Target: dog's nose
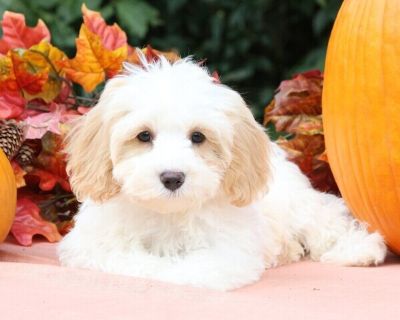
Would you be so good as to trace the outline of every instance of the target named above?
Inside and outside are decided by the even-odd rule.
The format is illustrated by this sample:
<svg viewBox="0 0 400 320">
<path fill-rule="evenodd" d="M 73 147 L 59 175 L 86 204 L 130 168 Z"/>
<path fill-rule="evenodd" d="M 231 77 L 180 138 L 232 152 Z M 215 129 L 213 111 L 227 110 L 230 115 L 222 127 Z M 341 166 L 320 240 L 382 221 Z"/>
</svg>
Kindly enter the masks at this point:
<svg viewBox="0 0 400 320">
<path fill-rule="evenodd" d="M 160 175 L 160 179 L 164 186 L 168 189 L 172 191 L 173 191 L 179 188 L 183 185 L 185 178 L 185 174 L 182 172 L 164 171 L 166 172 L 161 173 Z"/>
</svg>

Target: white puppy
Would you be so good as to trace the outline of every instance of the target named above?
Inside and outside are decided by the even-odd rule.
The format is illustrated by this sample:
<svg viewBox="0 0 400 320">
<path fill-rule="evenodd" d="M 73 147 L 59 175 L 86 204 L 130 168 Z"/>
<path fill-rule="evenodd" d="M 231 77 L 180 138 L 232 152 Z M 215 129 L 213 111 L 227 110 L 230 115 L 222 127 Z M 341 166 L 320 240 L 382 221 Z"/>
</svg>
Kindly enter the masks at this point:
<svg viewBox="0 0 400 320">
<path fill-rule="evenodd" d="M 58 254 L 63 265 L 102 270 L 108 272 L 224 290 L 236 288 L 258 281 L 265 268 L 299 260 L 308 253 L 312 260 L 352 266 L 374 265 L 384 261 L 386 247 L 379 233 L 368 234 L 365 226 L 352 218 L 341 198 L 315 191 L 307 179 L 294 164 L 286 160 L 284 152 L 276 145 L 270 142 L 262 127 L 258 125 L 240 95 L 225 85 L 217 84 L 207 71 L 189 59 L 184 59 L 172 64 L 162 57 L 159 62 L 147 63 L 143 60 L 144 68 L 126 65 L 126 74 L 112 79 L 108 82 L 97 106 L 81 119 L 69 136 L 67 150 L 69 157 L 68 169 L 74 191 L 83 202 L 76 219 L 75 228 L 61 241 Z"/>
</svg>

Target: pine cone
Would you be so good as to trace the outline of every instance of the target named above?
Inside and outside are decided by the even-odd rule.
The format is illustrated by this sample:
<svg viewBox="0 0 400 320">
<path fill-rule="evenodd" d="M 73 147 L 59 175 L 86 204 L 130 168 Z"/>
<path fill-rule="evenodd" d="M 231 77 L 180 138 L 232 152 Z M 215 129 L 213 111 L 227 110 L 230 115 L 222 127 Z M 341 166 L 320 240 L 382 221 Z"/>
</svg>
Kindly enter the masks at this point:
<svg viewBox="0 0 400 320">
<path fill-rule="evenodd" d="M 16 158 L 17 162 L 23 167 L 31 164 L 36 152 L 33 146 L 32 146 L 25 142 L 26 143 L 23 143 L 17 154 L 15 158 Z"/>
<path fill-rule="evenodd" d="M 13 159 L 13 158 L 17 153 L 21 146 L 23 141 L 23 129 L 14 121 L 4 121 L 0 123 L 0 147 L 4 152 L 9 160 Z"/>
</svg>

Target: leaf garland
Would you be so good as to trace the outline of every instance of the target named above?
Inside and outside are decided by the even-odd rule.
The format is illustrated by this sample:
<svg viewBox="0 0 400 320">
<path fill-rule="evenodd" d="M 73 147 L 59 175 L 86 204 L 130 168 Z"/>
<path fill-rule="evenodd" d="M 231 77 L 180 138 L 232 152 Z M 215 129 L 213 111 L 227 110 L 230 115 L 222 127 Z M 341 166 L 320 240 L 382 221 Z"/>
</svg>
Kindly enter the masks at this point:
<svg viewBox="0 0 400 320">
<path fill-rule="evenodd" d="M 58 241 L 73 225 L 72 219 L 78 208 L 78 204 L 71 190 L 65 168 L 65 156 L 63 152 L 63 138 L 69 129 L 71 121 L 89 111 L 96 102 L 98 97 L 93 91 L 99 85 L 120 72 L 124 61 L 140 65 L 136 49 L 128 44 L 126 34 L 117 24 L 107 25 L 100 13 L 90 10 L 83 3 L 82 8 L 83 21 L 76 43 L 76 56 L 70 60 L 64 52 L 51 44 L 51 34 L 43 21 L 39 20 L 35 27 L 28 27 L 22 14 L 5 11 L 1 24 L 3 36 L 0 40 L 0 121 L 16 121 L 24 127 L 25 141 L 21 148 L 30 153 L 23 159 L 31 159 L 28 163 L 19 161 L 21 157 L 16 156 L 11 162 L 16 178 L 18 190 L 17 213 L 11 232 L 20 245 L 32 245 L 32 236 L 41 235 L 51 242 Z M 161 52 L 148 46 L 142 50 L 148 60 L 154 60 L 163 55 L 172 62 L 180 58 L 176 52 Z M 81 86 L 87 93 L 83 98 L 74 91 L 74 84 Z"/>
</svg>

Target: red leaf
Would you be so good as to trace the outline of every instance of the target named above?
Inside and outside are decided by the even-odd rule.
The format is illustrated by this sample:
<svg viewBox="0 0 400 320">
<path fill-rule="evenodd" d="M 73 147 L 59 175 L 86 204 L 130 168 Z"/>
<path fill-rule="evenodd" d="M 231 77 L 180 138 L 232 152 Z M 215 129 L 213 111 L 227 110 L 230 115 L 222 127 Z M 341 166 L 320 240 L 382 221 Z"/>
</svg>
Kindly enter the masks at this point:
<svg viewBox="0 0 400 320">
<path fill-rule="evenodd" d="M 34 235 L 41 235 L 45 237 L 50 242 L 56 242 L 60 240 L 61 236 L 57 229 L 56 225 L 50 222 L 45 221 L 40 215 L 40 210 L 38 206 L 32 201 L 26 197 L 21 197 L 17 201 L 16 215 L 11 229 L 11 232 L 18 242 L 20 244 L 24 246 L 30 246 L 32 243 L 32 239 Z"/>
<path fill-rule="evenodd" d="M 71 192 L 71 188 L 69 183 L 67 179 L 59 176 L 51 172 L 41 169 L 36 168 L 27 174 L 26 179 L 30 184 L 35 182 L 34 181 L 31 177 L 35 177 L 38 178 L 34 180 L 38 181 L 38 185 L 39 183 L 39 188 L 44 191 L 49 191 L 53 190 L 57 183 L 66 191 Z"/>
<path fill-rule="evenodd" d="M 141 50 L 145 57 L 147 62 L 150 62 L 159 60 L 160 56 L 164 56 L 168 61 L 173 62 L 180 60 L 181 58 L 177 52 L 173 51 L 168 51 L 166 52 L 157 50 L 153 48 L 149 45 L 148 45 L 142 49 Z M 138 50 L 141 51 L 139 50 L 141 49 L 128 46 L 128 54 L 127 61 L 133 64 L 140 65 L 141 67 L 142 63 L 138 54 Z"/>
<path fill-rule="evenodd" d="M 40 93 L 48 79 L 49 75 L 47 72 L 39 71 L 33 69 L 30 61 L 26 61 L 23 56 L 23 52 L 20 50 L 11 50 L 11 57 L 13 65 L 14 72 L 19 88 L 27 92 L 28 94 L 33 95 Z"/>
<path fill-rule="evenodd" d="M 265 110 L 265 122 L 268 122 L 269 117 L 281 115 L 296 115 L 300 114 L 313 115 L 317 115 L 321 114 L 321 99 L 323 76 L 321 72 L 317 71 L 311 71 L 295 75 L 291 80 L 282 81 L 275 95 L 274 100 Z"/>
<path fill-rule="evenodd" d="M 29 48 L 43 40 L 47 40 L 50 41 L 50 33 L 43 21 L 39 19 L 39 20 L 36 26 L 31 28 L 26 26 L 25 19 L 24 15 L 7 11 L 5 11 L 3 16 L 2 25 L 3 37 L 0 41 L 0 53 L 6 54 L 10 49 L 19 48 Z"/>
<path fill-rule="evenodd" d="M 26 101 L 20 94 L 18 91 L 2 91 L 0 94 L 0 119 L 7 119 L 16 118 L 22 114 L 24 110 Z"/>
<path fill-rule="evenodd" d="M 100 36 L 101 42 L 104 47 L 109 50 L 112 51 L 124 46 L 127 45 L 127 39 L 126 34 L 115 22 L 112 26 L 108 26 L 105 22 L 100 13 L 90 10 L 83 3 L 82 10 L 84 23 L 92 33 Z"/>
<path fill-rule="evenodd" d="M 38 184 L 40 189 L 44 191 L 50 191 L 55 187 L 57 183 L 67 192 L 71 192 L 71 189 L 66 171 L 65 155 L 63 151 L 63 141 L 61 136 L 50 132 L 47 132 L 43 137 L 41 141 L 42 145 L 42 150 L 36 160 L 36 167 L 26 175 L 25 179 L 29 185 L 34 185 Z"/>
</svg>

